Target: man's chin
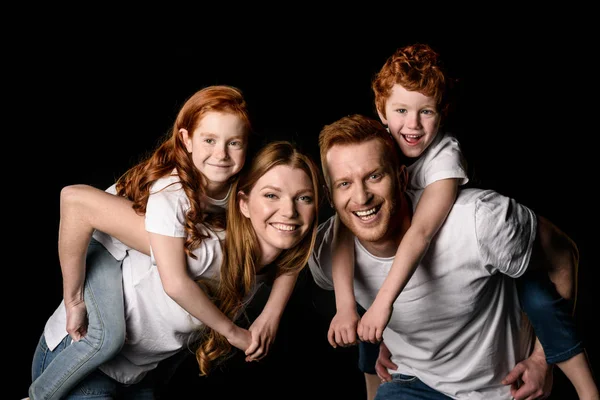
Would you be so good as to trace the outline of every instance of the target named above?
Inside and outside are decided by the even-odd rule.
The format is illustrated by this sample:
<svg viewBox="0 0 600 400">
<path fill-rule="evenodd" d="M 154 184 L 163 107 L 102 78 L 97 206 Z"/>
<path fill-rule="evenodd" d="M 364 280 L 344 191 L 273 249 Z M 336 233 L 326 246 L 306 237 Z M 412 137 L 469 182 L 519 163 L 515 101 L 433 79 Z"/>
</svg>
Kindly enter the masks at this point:
<svg viewBox="0 0 600 400">
<path fill-rule="evenodd" d="M 385 231 L 381 229 L 378 229 L 379 227 L 368 228 L 357 226 L 353 224 L 350 226 L 346 225 L 355 237 L 362 241 L 373 242 L 380 240 L 382 238 Z"/>
</svg>

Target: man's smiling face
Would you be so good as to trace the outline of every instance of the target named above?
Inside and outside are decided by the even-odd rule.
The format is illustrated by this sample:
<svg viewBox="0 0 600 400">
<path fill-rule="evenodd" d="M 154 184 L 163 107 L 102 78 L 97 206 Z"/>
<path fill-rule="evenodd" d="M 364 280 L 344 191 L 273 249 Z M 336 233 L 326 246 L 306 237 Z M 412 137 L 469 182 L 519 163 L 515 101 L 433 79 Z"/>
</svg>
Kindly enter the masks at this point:
<svg viewBox="0 0 600 400">
<path fill-rule="evenodd" d="M 357 237 L 362 241 L 374 242 L 383 239 L 392 226 L 390 222 L 394 211 L 398 193 L 395 181 L 395 175 L 385 157 L 385 146 L 378 140 L 370 140 L 359 144 L 344 144 L 331 147 L 326 156 L 332 202 L 343 224 Z"/>
</svg>

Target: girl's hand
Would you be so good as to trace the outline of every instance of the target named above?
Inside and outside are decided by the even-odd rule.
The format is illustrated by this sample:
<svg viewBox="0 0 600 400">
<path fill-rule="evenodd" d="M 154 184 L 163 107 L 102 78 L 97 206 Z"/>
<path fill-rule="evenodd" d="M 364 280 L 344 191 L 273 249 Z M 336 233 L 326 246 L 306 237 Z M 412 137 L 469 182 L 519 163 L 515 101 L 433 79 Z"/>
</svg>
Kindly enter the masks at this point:
<svg viewBox="0 0 600 400">
<path fill-rule="evenodd" d="M 246 351 L 250 345 L 252 341 L 252 336 L 249 330 L 240 327 L 235 324 L 235 327 L 229 336 L 226 338 L 231 345 L 243 351 Z"/>
<path fill-rule="evenodd" d="M 73 341 L 78 341 L 82 339 L 87 333 L 88 322 L 87 315 L 87 309 L 83 300 L 73 304 L 67 305 L 65 302 L 66 314 L 66 329 L 68 333 L 71 337 Z"/>
</svg>

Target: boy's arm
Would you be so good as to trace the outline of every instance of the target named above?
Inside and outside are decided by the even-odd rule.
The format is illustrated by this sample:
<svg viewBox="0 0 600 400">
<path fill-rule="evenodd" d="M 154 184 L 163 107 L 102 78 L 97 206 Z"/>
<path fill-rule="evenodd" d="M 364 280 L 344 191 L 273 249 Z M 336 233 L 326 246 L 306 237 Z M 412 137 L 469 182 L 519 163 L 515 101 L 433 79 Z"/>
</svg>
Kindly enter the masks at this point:
<svg viewBox="0 0 600 400">
<path fill-rule="evenodd" d="M 328 336 L 329 343 L 334 347 L 351 345 L 356 343 L 356 329 L 359 318 L 356 309 L 353 281 L 354 275 L 354 250 L 352 236 L 347 228 L 339 219 L 337 213 L 334 219 L 334 233 L 332 243 L 332 276 L 335 294 L 336 306 L 336 314 L 331 321 Z"/>
<path fill-rule="evenodd" d="M 281 274 L 274 280 L 272 288 L 267 301 L 262 311 L 249 328 L 249 330 L 252 335 L 252 342 L 246 351 L 246 361 L 250 361 L 259 360 L 266 356 L 275 338 L 282 315 L 293 292 L 298 277 L 298 273 Z"/>
<path fill-rule="evenodd" d="M 398 248 L 391 268 L 373 303 L 361 319 L 358 328 L 358 333 L 361 340 L 375 343 L 381 341 L 383 331 L 389 320 L 394 302 L 404 288 L 417 267 L 428 248 L 432 239 L 442 225 L 451 209 L 457 196 L 459 179 L 451 178 L 434 182 L 425 188 L 417 204 L 410 227 L 405 233 Z"/>
</svg>

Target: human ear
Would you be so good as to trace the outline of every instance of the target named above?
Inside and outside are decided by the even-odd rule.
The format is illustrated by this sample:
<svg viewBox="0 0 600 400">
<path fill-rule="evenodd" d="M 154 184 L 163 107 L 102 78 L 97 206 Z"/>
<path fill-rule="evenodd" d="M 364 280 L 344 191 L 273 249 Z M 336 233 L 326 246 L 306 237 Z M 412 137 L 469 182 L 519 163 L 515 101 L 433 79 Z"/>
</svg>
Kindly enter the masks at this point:
<svg viewBox="0 0 600 400">
<path fill-rule="evenodd" d="M 178 132 L 181 136 L 184 143 L 188 152 L 188 153 L 192 153 L 192 148 L 193 150 L 192 143 L 192 139 L 189 135 L 189 133 L 187 129 L 181 128 Z"/>
<path fill-rule="evenodd" d="M 248 204 L 248 197 L 244 192 L 240 191 L 238 193 L 239 202 L 238 202 L 241 213 L 247 218 L 250 218 L 250 216 Z"/>
<path fill-rule="evenodd" d="M 387 126 L 388 124 L 388 122 L 384 113 L 383 113 L 378 109 L 377 108 L 377 112 L 380 119 L 382 123 L 383 124 Z"/>
</svg>

